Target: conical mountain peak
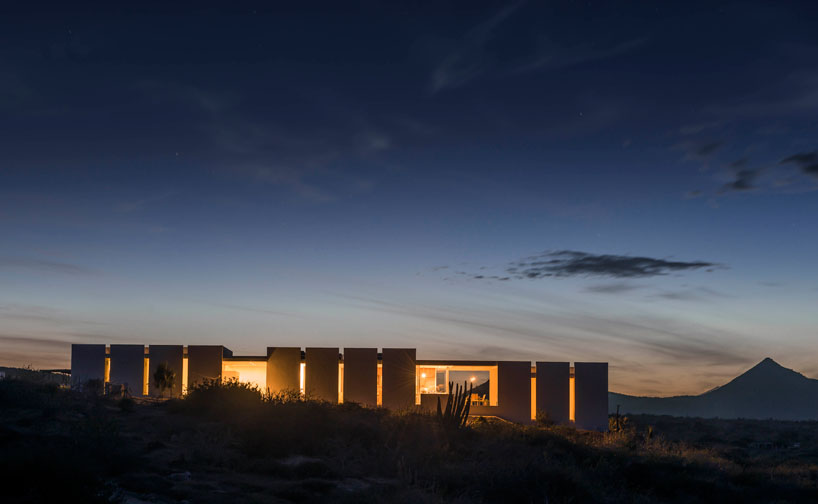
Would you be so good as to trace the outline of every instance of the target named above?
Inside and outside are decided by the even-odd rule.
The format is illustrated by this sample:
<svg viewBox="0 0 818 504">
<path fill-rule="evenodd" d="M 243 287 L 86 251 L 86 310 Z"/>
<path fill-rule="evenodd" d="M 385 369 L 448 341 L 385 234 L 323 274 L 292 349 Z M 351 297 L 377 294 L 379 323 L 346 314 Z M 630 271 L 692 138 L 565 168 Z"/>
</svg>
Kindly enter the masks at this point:
<svg viewBox="0 0 818 504">
<path fill-rule="evenodd" d="M 627 413 L 669 414 L 673 415 L 730 418 L 771 418 L 797 420 L 818 419 L 818 380 L 809 378 L 798 372 L 785 367 L 768 357 L 762 360 L 745 372 L 727 383 L 698 396 L 681 396 L 662 398 L 640 398 L 617 395 L 610 404 L 619 404 Z"/>
</svg>

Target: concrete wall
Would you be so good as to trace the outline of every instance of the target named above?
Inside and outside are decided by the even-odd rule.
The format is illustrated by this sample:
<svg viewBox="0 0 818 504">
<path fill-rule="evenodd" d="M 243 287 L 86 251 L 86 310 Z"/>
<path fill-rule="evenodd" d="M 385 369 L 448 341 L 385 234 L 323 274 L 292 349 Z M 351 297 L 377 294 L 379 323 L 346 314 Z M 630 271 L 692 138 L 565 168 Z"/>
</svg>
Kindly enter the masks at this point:
<svg viewBox="0 0 818 504">
<path fill-rule="evenodd" d="M 569 424 L 570 376 L 570 362 L 536 362 L 536 410 L 547 414 L 552 421 L 561 424 Z"/>
<path fill-rule="evenodd" d="M 377 405 L 377 348 L 344 348 L 344 402 L 354 402 L 373 407 Z"/>
<path fill-rule="evenodd" d="M 267 388 L 270 393 L 276 393 L 285 390 L 289 390 L 300 391 L 300 377 L 301 349 L 297 347 L 267 347 Z M 336 362 L 337 360 L 337 349 L 336 351 Z"/>
<path fill-rule="evenodd" d="M 474 407 L 475 414 L 493 414 L 515 422 L 527 423 L 531 421 L 531 363 L 527 361 L 499 361 L 498 366 L 498 403 L 497 407 L 485 406 Z M 494 411 L 494 413 L 479 413 L 484 410 L 489 411 Z"/>
<path fill-rule="evenodd" d="M 305 394 L 310 398 L 328 401 L 334 403 L 338 403 L 339 393 L 339 348 L 311 348 L 307 347 L 305 358 Z"/>
<path fill-rule="evenodd" d="M 104 382 L 105 374 L 105 344 L 71 344 L 71 388 L 79 388 L 89 380 L 93 379 L 100 381 L 100 385 Z"/>
<path fill-rule="evenodd" d="M 129 393 L 134 396 L 143 396 L 145 345 L 123 345 L 115 344 L 110 346 L 110 382 L 113 386 L 126 385 Z"/>
<path fill-rule="evenodd" d="M 222 345 L 190 345 L 188 348 L 188 389 L 200 384 L 206 380 L 221 379 L 223 357 L 225 356 L 226 350 Z"/>
<path fill-rule="evenodd" d="M 149 393 L 153 396 L 159 396 L 161 391 L 157 388 L 153 377 L 160 363 L 166 363 L 170 369 L 175 372 L 175 377 L 173 385 L 171 389 L 164 392 L 165 396 L 176 397 L 181 396 L 182 389 L 183 357 L 183 345 L 150 345 L 149 350 L 150 357 L 149 364 Z"/>
<path fill-rule="evenodd" d="M 603 431 L 608 429 L 608 363 L 586 363 L 578 362 L 574 364 L 575 370 L 575 424 L 577 428 Z"/>
<path fill-rule="evenodd" d="M 415 404 L 416 375 L 416 349 L 404 349 L 384 348 L 382 352 L 382 406 L 395 410 L 410 407 Z"/>
</svg>

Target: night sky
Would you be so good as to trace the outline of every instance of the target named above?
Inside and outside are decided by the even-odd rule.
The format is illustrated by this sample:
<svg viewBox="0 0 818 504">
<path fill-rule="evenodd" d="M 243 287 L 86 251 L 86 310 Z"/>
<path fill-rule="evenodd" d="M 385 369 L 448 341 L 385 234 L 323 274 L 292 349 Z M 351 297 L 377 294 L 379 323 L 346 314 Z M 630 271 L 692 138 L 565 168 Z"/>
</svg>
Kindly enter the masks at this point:
<svg viewBox="0 0 818 504">
<path fill-rule="evenodd" d="M 416 346 L 419 358 L 609 361 L 611 390 L 644 394 L 701 393 L 767 357 L 818 378 L 818 29 L 818 2 L 574 2 L 512 3 L 294 3 L 274 8 L 267 1 L 190 9 L 149 2 L 2 6 L 0 21 L 0 365 L 68 366 L 70 342 L 224 344 L 238 354 L 264 354 L 266 346 Z"/>
</svg>

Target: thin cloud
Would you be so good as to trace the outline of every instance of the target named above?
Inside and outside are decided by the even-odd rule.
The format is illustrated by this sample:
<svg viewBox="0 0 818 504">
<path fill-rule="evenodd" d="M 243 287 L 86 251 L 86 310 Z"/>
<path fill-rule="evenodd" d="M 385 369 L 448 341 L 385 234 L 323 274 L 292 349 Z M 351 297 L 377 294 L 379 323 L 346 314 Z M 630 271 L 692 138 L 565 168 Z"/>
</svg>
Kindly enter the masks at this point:
<svg viewBox="0 0 818 504">
<path fill-rule="evenodd" d="M 590 286 L 584 289 L 587 292 L 598 294 L 620 294 L 637 290 L 643 288 L 643 286 L 635 285 L 622 282 L 617 283 L 605 284 Z"/>
<path fill-rule="evenodd" d="M 804 152 L 792 155 L 781 160 L 778 164 L 793 164 L 797 166 L 803 174 L 809 175 L 814 177 L 818 177 L 818 151 L 813 151 L 809 152 Z"/>
<path fill-rule="evenodd" d="M 698 147 L 695 152 L 697 156 L 701 157 L 705 157 L 709 156 L 713 154 L 720 149 L 723 144 L 722 142 L 712 142 L 705 144 Z"/>
<path fill-rule="evenodd" d="M 671 147 L 672 150 L 683 152 L 682 161 L 686 162 L 688 161 L 701 163 L 700 170 L 705 171 L 709 170 L 709 163 L 718 151 L 722 149 L 724 143 L 720 141 L 694 141 L 686 140 L 676 144 Z"/>
<path fill-rule="evenodd" d="M 73 275 L 92 275 L 98 273 L 93 270 L 78 265 L 62 262 L 30 258 L 12 257 L 0 257 L 0 269 L 17 269 Z"/>
<path fill-rule="evenodd" d="M 731 191 L 743 192 L 744 191 L 750 191 L 758 189 L 756 182 L 760 172 L 759 170 L 749 169 L 742 169 L 735 172 L 735 176 L 733 180 L 722 186 L 720 193 L 725 193 Z"/>
<path fill-rule="evenodd" d="M 151 196 L 146 197 L 141 199 L 124 201 L 119 202 L 114 208 L 118 213 L 132 213 L 144 210 L 148 205 L 160 202 L 177 194 L 177 191 L 165 191 L 165 192 Z"/>
<path fill-rule="evenodd" d="M 94 325 L 105 325 L 104 323 L 90 320 L 77 319 L 60 310 L 44 306 L 32 305 L 10 304 L 0 304 L 0 319 L 19 320 L 34 322 L 44 323 L 61 327 L 71 324 Z"/>
<path fill-rule="evenodd" d="M 570 67 L 594 61 L 602 60 L 625 54 L 638 48 L 647 42 L 647 38 L 637 38 L 620 43 L 612 47 L 598 48 L 586 45 L 569 48 L 555 48 L 544 55 L 539 56 L 535 61 L 522 65 L 516 69 L 518 73 L 522 73 Z"/>
<path fill-rule="evenodd" d="M 486 61 L 485 46 L 492 36 L 497 27 L 515 12 L 523 3 L 519 2 L 511 5 L 501 10 L 485 22 L 481 23 L 469 30 L 456 49 L 450 52 L 431 73 L 429 88 L 432 94 L 448 88 L 454 88 L 462 86 L 485 72 L 488 65 Z"/>
<path fill-rule="evenodd" d="M 676 301 L 709 301 L 715 298 L 724 298 L 728 296 L 712 289 L 704 287 L 697 287 L 699 288 L 694 288 L 672 291 L 665 291 L 656 295 L 656 297 L 667 300 Z"/>
</svg>

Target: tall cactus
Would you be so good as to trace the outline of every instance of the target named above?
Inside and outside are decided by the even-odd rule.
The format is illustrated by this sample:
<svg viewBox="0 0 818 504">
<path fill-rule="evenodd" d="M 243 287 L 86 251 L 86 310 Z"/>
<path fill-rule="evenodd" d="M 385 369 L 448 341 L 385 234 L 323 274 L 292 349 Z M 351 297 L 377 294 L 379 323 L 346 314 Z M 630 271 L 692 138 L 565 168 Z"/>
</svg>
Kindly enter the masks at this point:
<svg viewBox="0 0 818 504">
<path fill-rule="evenodd" d="M 445 410 L 441 406 L 440 396 L 438 397 L 437 406 L 437 417 L 439 421 L 445 428 L 452 429 L 458 429 L 466 425 L 470 409 L 470 398 L 472 393 L 473 385 L 469 384 L 468 391 L 466 391 L 466 381 L 461 385 L 453 386 L 453 382 L 449 382 L 449 388 Z"/>
</svg>

